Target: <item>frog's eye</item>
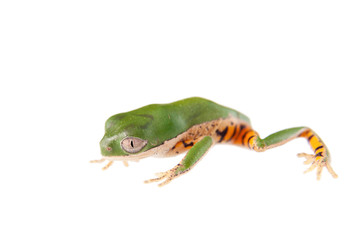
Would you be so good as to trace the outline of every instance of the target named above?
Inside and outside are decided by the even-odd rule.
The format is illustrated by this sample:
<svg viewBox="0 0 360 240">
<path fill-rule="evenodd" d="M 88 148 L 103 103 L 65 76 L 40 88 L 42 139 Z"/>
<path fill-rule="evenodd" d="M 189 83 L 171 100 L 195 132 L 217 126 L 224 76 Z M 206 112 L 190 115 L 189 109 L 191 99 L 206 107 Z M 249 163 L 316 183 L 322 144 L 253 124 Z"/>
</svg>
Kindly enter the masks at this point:
<svg viewBox="0 0 360 240">
<path fill-rule="evenodd" d="M 126 152 L 131 153 L 135 153 L 140 151 L 147 143 L 147 141 L 139 138 L 133 137 L 127 137 L 121 141 L 121 146 Z"/>
</svg>

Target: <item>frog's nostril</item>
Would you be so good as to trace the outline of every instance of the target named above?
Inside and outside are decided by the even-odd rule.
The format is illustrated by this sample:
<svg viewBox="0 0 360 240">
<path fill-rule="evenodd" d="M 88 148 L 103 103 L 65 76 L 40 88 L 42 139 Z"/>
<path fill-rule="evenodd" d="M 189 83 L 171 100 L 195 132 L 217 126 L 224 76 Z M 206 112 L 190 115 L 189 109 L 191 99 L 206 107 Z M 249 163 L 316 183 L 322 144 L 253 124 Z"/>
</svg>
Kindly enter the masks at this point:
<svg viewBox="0 0 360 240">
<path fill-rule="evenodd" d="M 107 151 L 111 151 L 113 149 L 111 147 L 107 147 L 106 149 Z"/>
</svg>

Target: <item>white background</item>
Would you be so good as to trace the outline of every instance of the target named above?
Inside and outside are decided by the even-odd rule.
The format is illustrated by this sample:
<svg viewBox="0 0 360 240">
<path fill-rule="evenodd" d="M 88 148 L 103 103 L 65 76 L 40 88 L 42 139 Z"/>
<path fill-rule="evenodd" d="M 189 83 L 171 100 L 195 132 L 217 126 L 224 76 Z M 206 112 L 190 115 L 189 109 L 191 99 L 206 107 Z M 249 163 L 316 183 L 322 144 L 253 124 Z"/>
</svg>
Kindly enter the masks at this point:
<svg viewBox="0 0 360 240">
<path fill-rule="evenodd" d="M 0 102 L 1 106 L 0 221 L 0 239 L 303 239 L 359 239 L 359 189 L 360 177 L 358 96 L 359 92 L 360 40 L 360 10 L 358 1 L 72 1 L 0 1 Z M 190 172 L 161 189 L 155 184 L 145 185 L 142 181 L 154 177 L 154 173 L 170 169 L 182 158 L 149 158 L 125 167 L 119 162 L 106 171 L 101 170 L 102 164 L 90 164 L 89 160 L 101 158 L 98 144 L 104 132 L 104 123 L 109 116 L 153 103 L 166 103 L 193 96 L 200 96 L 239 110 L 251 118 L 253 126 L 263 137 L 285 128 L 305 125 L 314 129 L 326 143 L 332 154 L 333 166 L 340 178 L 334 180 L 325 169 L 321 181 L 316 180 L 315 172 L 302 175 L 306 167 L 295 153 L 311 151 L 305 140 L 299 139 L 264 153 L 258 153 L 227 145 L 217 146 Z"/>
</svg>

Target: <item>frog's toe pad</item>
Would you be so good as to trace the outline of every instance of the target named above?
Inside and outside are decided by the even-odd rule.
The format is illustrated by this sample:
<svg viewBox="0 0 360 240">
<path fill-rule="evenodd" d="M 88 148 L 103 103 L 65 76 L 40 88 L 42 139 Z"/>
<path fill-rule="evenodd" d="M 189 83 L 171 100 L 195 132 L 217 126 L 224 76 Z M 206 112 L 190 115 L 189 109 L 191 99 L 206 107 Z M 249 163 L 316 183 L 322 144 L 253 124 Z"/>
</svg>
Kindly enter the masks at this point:
<svg viewBox="0 0 360 240">
<path fill-rule="evenodd" d="M 329 159 L 326 157 L 321 157 L 314 155 L 304 153 L 300 153 L 296 156 L 301 157 L 305 157 L 306 159 L 304 162 L 304 164 L 309 164 L 311 163 L 310 167 L 306 170 L 305 169 L 304 173 L 307 173 L 317 168 L 317 179 L 320 180 L 322 171 L 324 167 L 326 167 L 331 175 L 335 178 L 337 178 L 337 175 L 331 167 Z"/>
</svg>

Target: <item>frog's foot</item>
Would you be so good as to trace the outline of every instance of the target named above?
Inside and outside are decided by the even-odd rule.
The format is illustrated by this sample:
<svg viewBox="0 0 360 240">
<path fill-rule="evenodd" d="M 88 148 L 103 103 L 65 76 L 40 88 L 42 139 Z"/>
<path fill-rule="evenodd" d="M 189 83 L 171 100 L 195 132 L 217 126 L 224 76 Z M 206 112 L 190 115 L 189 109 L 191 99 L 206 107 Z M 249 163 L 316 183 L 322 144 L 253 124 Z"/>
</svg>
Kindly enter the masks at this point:
<svg viewBox="0 0 360 240">
<path fill-rule="evenodd" d="M 176 170 L 181 166 L 179 163 L 178 165 L 171 169 L 165 172 L 156 173 L 157 178 L 155 178 L 144 181 L 144 183 L 148 183 L 157 182 L 163 180 L 165 180 L 161 183 L 157 185 L 160 187 L 161 187 L 171 182 L 175 177 L 179 175 L 179 174 L 176 173 Z"/>
<path fill-rule="evenodd" d="M 112 165 L 114 161 L 113 160 L 109 160 L 109 161 L 103 168 L 102 166 L 102 170 L 106 170 L 107 169 Z M 91 160 L 90 163 L 101 163 L 105 161 L 106 160 L 108 159 L 104 158 L 101 158 L 103 159 L 95 160 Z M 123 160 L 122 161 L 124 165 L 124 166 L 128 167 L 129 166 L 127 161 Z"/>
<path fill-rule="evenodd" d="M 331 175 L 335 178 L 339 177 L 337 175 L 332 168 L 330 164 L 330 159 L 327 157 L 320 156 L 309 154 L 304 153 L 300 153 L 296 156 L 301 157 L 305 157 L 306 159 L 304 162 L 304 164 L 310 164 L 311 162 L 311 166 L 303 173 L 305 173 L 309 172 L 317 168 L 317 179 L 320 180 L 321 174 L 324 167 L 326 167 Z"/>
</svg>

